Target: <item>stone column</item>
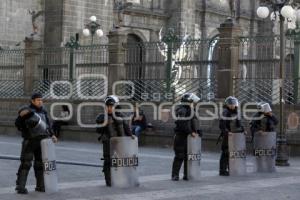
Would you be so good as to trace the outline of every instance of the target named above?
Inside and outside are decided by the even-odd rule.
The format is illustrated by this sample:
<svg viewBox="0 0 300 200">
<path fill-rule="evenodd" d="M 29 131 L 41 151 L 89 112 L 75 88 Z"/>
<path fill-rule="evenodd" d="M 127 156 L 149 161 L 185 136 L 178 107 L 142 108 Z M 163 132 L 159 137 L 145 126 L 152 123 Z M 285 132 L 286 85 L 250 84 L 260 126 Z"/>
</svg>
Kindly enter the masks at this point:
<svg viewBox="0 0 300 200">
<path fill-rule="evenodd" d="M 219 60 L 217 72 L 217 81 L 218 87 L 217 98 L 222 99 L 234 94 L 234 79 L 239 77 L 239 38 L 241 34 L 241 30 L 234 22 L 230 17 L 223 22 L 218 29 L 220 33 L 219 47 L 218 51 L 219 55 Z"/>
<path fill-rule="evenodd" d="M 67 19 L 64 15 L 66 15 L 64 11 L 70 12 L 70 8 L 65 6 L 64 4 L 68 4 L 63 0 L 53 0 L 49 1 L 45 0 L 44 3 L 45 15 L 44 13 L 45 21 L 44 42 L 45 46 L 50 47 L 59 47 L 64 40 L 63 35 L 63 26 Z M 76 1 L 71 3 L 73 3 L 73 4 L 77 3 Z M 67 23 L 71 23 L 68 20 Z"/>
<path fill-rule="evenodd" d="M 42 43 L 43 42 L 25 38 L 25 55 L 24 70 L 23 74 L 24 82 L 24 96 L 30 96 L 32 93 L 34 89 L 34 81 L 37 80 L 37 76 L 39 59 L 42 45 Z"/>
<path fill-rule="evenodd" d="M 125 74 L 126 72 L 124 62 L 125 64 L 125 48 L 123 47 L 123 43 L 126 43 L 127 39 L 127 34 L 124 33 L 121 28 L 113 31 L 109 32 L 108 39 L 109 37 L 109 58 L 108 79 L 108 95 L 112 95 L 112 87 L 114 82 L 121 80 L 125 78 Z"/>
</svg>

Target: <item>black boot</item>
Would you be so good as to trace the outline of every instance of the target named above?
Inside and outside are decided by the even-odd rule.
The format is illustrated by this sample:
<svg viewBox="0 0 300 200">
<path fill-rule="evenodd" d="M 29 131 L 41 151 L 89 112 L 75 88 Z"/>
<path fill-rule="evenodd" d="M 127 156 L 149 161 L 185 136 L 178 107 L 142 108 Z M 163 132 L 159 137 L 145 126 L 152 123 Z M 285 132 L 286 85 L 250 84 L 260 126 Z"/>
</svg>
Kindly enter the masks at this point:
<svg viewBox="0 0 300 200">
<path fill-rule="evenodd" d="M 15 190 L 17 190 L 19 186 L 19 170 L 18 173 L 15 175 L 17 175 L 16 186 Z"/>
<path fill-rule="evenodd" d="M 20 166 L 17 173 L 16 172 L 17 177 L 16 182 L 16 187 L 15 189 L 16 191 L 19 186 L 19 182 L 20 172 L 22 170 L 21 166 Z"/>
<path fill-rule="evenodd" d="M 172 180 L 175 181 L 179 181 L 179 176 L 175 175 L 172 175 Z"/>
<path fill-rule="evenodd" d="M 229 172 L 227 171 L 219 171 L 219 175 L 222 176 L 229 176 Z"/>
<path fill-rule="evenodd" d="M 220 159 L 219 174 L 221 176 L 229 176 L 229 158 L 228 154 L 230 154 L 226 151 L 222 151 L 222 153 Z"/>
<path fill-rule="evenodd" d="M 180 170 L 183 160 L 184 159 L 181 159 L 175 156 L 172 167 L 172 180 L 174 181 L 178 181 L 179 179 L 179 174 Z"/>
<path fill-rule="evenodd" d="M 183 180 L 188 181 L 188 172 L 187 163 L 187 159 L 185 159 L 184 162 L 184 173 Z"/>
<path fill-rule="evenodd" d="M 20 170 L 17 175 L 18 175 L 16 183 L 16 187 L 15 190 L 16 190 L 18 194 L 28 194 L 28 190 L 25 187 L 27 181 L 28 171 L 29 170 Z"/>
<path fill-rule="evenodd" d="M 108 172 L 104 172 L 105 179 L 106 185 L 106 186 L 111 187 L 111 178 L 110 171 Z"/>
<path fill-rule="evenodd" d="M 103 171 L 105 179 L 106 185 L 106 186 L 110 187 L 111 185 L 111 179 L 110 164 L 110 160 L 109 162 L 107 158 L 106 161 L 104 158 L 104 163 L 102 173 Z"/>
<path fill-rule="evenodd" d="M 35 191 L 40 192 L 45 192 L 44 179 L 44 177 L 43 170 L 35 170 L 36 184 L 36 186 Z"/>
</svg>

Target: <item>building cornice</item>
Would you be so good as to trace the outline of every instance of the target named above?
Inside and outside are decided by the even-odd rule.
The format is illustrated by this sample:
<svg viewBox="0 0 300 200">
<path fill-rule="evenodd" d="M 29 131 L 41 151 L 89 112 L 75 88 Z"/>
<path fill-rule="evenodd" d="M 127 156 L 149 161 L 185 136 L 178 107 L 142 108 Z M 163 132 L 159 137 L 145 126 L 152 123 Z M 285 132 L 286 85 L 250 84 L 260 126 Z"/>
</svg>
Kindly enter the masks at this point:
<svg viewBox="0 0 300 200">
<path fill-rule="evenodd" d="M 153 10 L 145 8 L 139 7 L 128 8 L 124 9 L 124 14 L 129 15 L 141 16 L 145 16 L 158 19 L 164 20 L 170 17 L 170 15 L 164 13 L 165 10 L 159 10 L 157 9 Z"/>
</svg>

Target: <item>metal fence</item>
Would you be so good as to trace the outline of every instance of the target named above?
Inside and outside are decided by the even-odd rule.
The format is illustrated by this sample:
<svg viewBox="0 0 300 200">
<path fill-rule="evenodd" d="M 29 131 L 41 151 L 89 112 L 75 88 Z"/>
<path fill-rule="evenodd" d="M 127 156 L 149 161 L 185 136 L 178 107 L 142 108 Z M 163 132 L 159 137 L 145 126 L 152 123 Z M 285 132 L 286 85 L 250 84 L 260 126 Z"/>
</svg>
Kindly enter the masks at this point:
<svg viewBox="0 0 300 200">
<path fill-rule="evenodd" d="M 96 96 L 100 93 L 103 93 L 103 88 L 104 82 L 101 77 L 94 75 L 107 75 L 108 63 L 108 45 L 102 45 L 100 46 L 82 46 L 76 49 L 64 48 L 48 48 L 36 49 L 29 52 L 32 54 L 27 61 L 33 64 L 29 66 L 34 68 L 33 73 L 34 90 L 42 93 L 47 98 L 53 98 L 54 96 L 63 98 L 65 97 L 75 99 L 83 98 L 86 96 Z M 24 96 L 24 80 L 28 77 L 24 74 L 25 58 L 25 53 L 29 54 L 24 50 L 0 50 L 0 98 L 16 98 Z"/>
<path fill-rule="evenodd" d="M 3 97 L 17 97 L 23 95 L 23 86 L 24 88 L 23 81 L 24 59 L 24 50 L 11 50 L 1 51 L 0 49 L 0 96 Z"/>
<path fill-rule="evenodd" d="M 253 102 L 264 101 L 273 104 L 279 104 L 280 78 L 280 36 L 272 36 L 270 37 L 246 37 L 240 38 L 239 46 L 240 54 L 239 62 L 240 70 L 240 76 L 235 78 L 234 83 L 234 94 L 243 102 Z M 294 62 L 293 58 L 294 50 L 294 42 L 293 38 L 289 37 L 285 40 L 285 47 L 284 72 L 284 101 L 289 104 L 294 104 L 294 90 L 297 80 L 294 76 Z"/>
<path fill-rule="evenodd" d="M 210 40 L 181 40 L 170 43 L 158 42 L 131 44 L 126 44 L 124 45 L 126 53 L 125 61 L 126 71 L 126 80 L 134 83 L 134 94 L 131 100 L 136 101 L 144 100 L 151 101 L 162 101 L 160 100 L 175 101 L 181 95 L 186 92 L 193 92 L 202 97 L 203 100 L 209 101 L 214 99 L 217 86 L 215 75 L 215 71 L 218 63 L 216 50 L 217 48 L 217 38 Z M 125 89 L 124 93 L 128 93 Z"/>
<path fill-rule="evenodd" d="M 126 86 L 119 86 L 118 95 L 129 95 L 131 101 L 176 101 L 180 95 L 186 92 L 193 92 L 200 96 L 203 101 L 214 101 L 219 84 L 215 75 L 219 64 L 219 37 L 206 40 L 199 40 L 183 39 L 170 42 L 154 42 L 123 44 L 125 51 L 125 81 L 130 81 L 134 87 Z M 47 99 L 54 95 L 71 99 L 81 99 L 93 96 L 98 96 L 104 92 L 104 81 L 100 75 L 108 75 L 109 59 L 109 45 L 104 45 L 98 46 L 83 46 L 76 49 L 68 48 L 54 48 L 40 49 L 34 53 L 37 68 L 34 71 L 34 90 L 43 93 Z M 269 37 L 243 37 L 238 40 L 239 56 L 239 76 L 234 78 L 234 94 L 243 102 L 252 101 L 265 101 L 275 104 L 279 102 L 279 36 Z M 22 97 L 24 93 L 24 82 L 25 50 L 0 50 L 0 98 L 7 98 Z M 295 104 L 294 97 L 295 85 L 298 85 L 298 80 L 293 77 L 294 65 L 293 60 L 294 42 L 292 38 L 287 38 L 286 46 L 284 94 L 286 102 Z"/>
<path fill-rule="evenodd" d="M 103 93 L 103 87 L 104 83 L 102 79 L 99 79 L 99 76 L 94 76 L 100 74 L 107 75 L 108 59 L 108 46 L 104 45 L 99 46 L 86 46 L 75 49 L 66 48 L 52 49 L 44 49 L 40 58 L 37 74 L 37 80 L 35 80 L 35 90 L 43 93 L 46 98 L 54 98 L 52 97 L 64 98 L 79 99 L 81 95 L 82 99 L 86 96 L 96 96 L 100 93 Z"/>
</svg>

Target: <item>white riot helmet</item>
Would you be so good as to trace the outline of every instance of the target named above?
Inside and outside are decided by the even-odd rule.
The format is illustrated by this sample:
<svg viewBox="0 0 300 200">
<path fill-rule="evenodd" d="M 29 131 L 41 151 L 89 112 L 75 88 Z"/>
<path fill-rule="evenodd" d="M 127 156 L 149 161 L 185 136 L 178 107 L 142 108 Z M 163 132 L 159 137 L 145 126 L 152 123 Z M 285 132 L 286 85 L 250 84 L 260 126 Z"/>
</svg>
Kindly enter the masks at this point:
<svg viewBox="0 0 300 200">
<path fill-rule="evenodd" d="M 119 98 L 118 97 L 114 95 L 109 95 L 111 96 L 107 96 L 104 101 L 105 103 L 105 105 L 115 105 L 119 103 Z"/>
<path fill-rule="evenodd" d="M 181 102 L 194 103 L 196 103 L 200 101 L 200 98 L 196 95 L 192 93 L 187 93 L 183 94 L 181 98 Z"/>
<path fill-rule="evenodd" d="M 225 105 L 228 105 L 226 106 L 232 105 L 238 107 L 239 105 L 238 99 L 236 97 L 230 96 L 226 98 L 225 101 Z"/>
<path fill-rule="evenodd" d="M 259 112 L 265 113 L 272 112 L 272 110 L 269 104 L 270 103 L 261 102 L 259 104 L 258 102 L 257 108 Z"/>
</svg>

